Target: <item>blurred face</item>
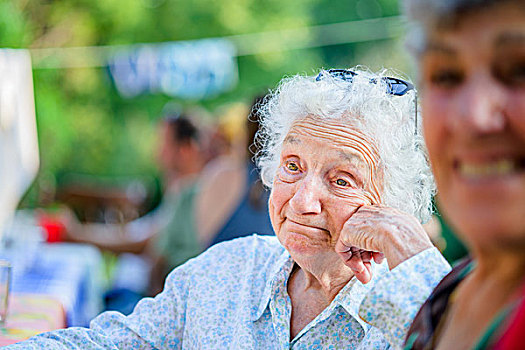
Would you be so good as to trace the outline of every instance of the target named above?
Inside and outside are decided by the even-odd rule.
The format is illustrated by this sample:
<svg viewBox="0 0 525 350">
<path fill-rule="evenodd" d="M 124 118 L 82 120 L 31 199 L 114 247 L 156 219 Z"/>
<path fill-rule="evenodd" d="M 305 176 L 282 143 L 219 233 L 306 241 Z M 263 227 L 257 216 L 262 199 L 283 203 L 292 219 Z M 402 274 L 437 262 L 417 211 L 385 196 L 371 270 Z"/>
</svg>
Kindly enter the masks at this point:
<svg viewBox="0 0 525 350">
<path fill-rule="evenodd" d="M 489 11 L 474 13 L 464 18 L 460 25 L 449 30 L 440 30 L 429 37 L 429 44 L 421 60 L 423 99 L 424 132 L 440 196 L 441 205 L 448 219 L 473 246 L 491 247 L 497 245 L 520 249 L 525 245 L 525 10 L 515 5 L 501 5 Z"/>
<path fill-rule="evenodd" d="M 278 170 L 273 185 L 269 206 L 271 221 L 278 238 L 296 261 L 314 256 L 325 254 L 335 254 L 334 248 L 343 225 L 355 212 L 360 206 L 381 203 L 380 178 L 377 169 L 379 161 L 376 148 L 370 139 L 350 126 L 339 122 L 321 121 L 311 116 L 294 124 L 284 141 Z"/>
<path fill-rule="evenodd" d="M 179 170 L 180 164 L 180 157 L 179 152 L 180 146 L 174 138 L 174 133 L 173 126 L 166 122 L 162 122 L 159 127 L 159 137 L 157 149 L 157 157 L 159 165 L 162 171 L 169 173 Z"/>
</svg>

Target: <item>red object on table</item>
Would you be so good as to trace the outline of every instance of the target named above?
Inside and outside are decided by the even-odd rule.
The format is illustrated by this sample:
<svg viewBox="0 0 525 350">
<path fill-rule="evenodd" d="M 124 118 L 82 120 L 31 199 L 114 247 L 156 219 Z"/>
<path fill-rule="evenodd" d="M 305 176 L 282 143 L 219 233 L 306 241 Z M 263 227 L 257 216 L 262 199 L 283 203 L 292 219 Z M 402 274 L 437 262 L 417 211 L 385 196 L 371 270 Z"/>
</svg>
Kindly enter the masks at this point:
<svg viewBox="0 0 525 350">
<path fill-rule="evenodd" d="M 42 214 L 39 218 L 39 225 L 46 231 L 47 235 L 47 242 L 51 243 L 58 242 L 63 242 L 65 235 L 65 231 L 66 229 L 63 223 L 57 218 L 50 215 Z"/>
<path fill-rule="evenodd" d="M 11 294 L 10 296 L 7 320 L 4 327 L 0 328 L 0 346 L 12 344 L 29 338 L 40 333 L 66 327 L 65 314 L 64 309 L 59 301 L 53 298 L 47 296 L 28 294 Z"/>
</svg>

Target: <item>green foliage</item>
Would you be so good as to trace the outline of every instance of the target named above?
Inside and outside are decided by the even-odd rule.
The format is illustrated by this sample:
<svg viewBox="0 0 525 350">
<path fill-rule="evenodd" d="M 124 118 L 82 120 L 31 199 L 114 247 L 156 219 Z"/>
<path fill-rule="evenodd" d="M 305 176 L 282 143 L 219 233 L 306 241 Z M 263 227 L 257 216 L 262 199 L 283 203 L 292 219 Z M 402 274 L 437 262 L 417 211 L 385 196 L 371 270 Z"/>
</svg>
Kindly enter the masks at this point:
<svg viewBox="0 0 525 350">
<path fill-rule="evenodd" d="M 0 42 L 3 47 L 20 48 L 27 44 L 29 40 L 28 37 L 30 35 L 28 26 L 28 22 L 21 11 L 16 5 L 15 3 L 7 1 L 2 1 L 0 4 Z"/>
<path fill-rule="evenodd" d="M 5 0 L 0 3 L 0 47 L 33 48 L 112 45 L 125 45 L 134 43 L 185 40 L 262 32 L 362 19 L 371 17 L 397 15 L 396 0 L 194 0 L 60 0 Z M 160 95 L 147 95 L 132 99 L 125 99 L 118 95 L 104 68 L 78 68 L 74 69 L 34 69 L 34 84 L 41 159 L 41 174 L 46 178 L 63 172 L 75 172 L 106 176 L 154 174 L 155 170 L 153 153 L 155 137 L 155 122 L 168 98 Z M 357 59 L 368 52 L 368 47 L 360 43 L 319 48 L 292 50 L 238 57 L 240 83 L 231 91 L 208 101 L 179 101 L 188 105 L 199 103 L 211 111 L 224 103 L 238 101 L 249 102 L 253 96 L 274 87 L 283 76 L 302 72 L 311 74 L 318 67 L 349 66 L 359 63 Z M 28 200 L 31 206 L 38 196 L 33 193 Z M 387 50 L 392 50 L 392 44 L 386 43 Z M 38 191 L 38 180 L 33 191 Z"/>
</svg>

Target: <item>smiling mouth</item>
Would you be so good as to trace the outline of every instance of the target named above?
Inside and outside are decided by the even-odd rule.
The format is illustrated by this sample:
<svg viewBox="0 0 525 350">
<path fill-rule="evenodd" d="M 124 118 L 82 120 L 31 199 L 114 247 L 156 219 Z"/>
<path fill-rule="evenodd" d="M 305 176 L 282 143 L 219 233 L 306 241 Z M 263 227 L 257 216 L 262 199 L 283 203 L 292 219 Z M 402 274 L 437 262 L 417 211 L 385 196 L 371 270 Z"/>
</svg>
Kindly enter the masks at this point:
<svg viewBox="0 0 525 350">
<path fill-rule="evenodd" d="M 479 162 L 472 162 L 455 160 L 454 167 L 461 176 L 467 179 L 476 180 L 488 179 L 492 178 L 516 175 L 525 171 L 525 158 L 502 158 L 489 161 Z"/>
</svg>

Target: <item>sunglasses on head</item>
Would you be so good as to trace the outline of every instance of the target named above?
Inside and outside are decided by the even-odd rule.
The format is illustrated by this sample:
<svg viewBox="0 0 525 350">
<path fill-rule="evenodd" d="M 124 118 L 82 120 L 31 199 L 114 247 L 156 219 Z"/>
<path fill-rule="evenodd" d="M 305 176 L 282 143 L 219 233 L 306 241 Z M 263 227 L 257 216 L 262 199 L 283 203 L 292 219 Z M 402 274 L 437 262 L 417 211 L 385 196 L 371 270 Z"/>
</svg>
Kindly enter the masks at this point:
<svg viewBox="0 0 525 350">
<path fill-rule="evenodd" d="M 392 95 L 401 96 L 405 95 L 409 91 L 414 90 L 414 85 L 406 81 L 397 78 L 391 77 L 382 77 L 381 80 L 386 83 L 387 89 L 387 93 Z M 329 70 L 320 72 L 316 78 L 316 81 L 320 81 L 327 73 L 332 77 L 338 79 L 349 82 L 353 82 L 353 78 L 359 74 L 351 70 L 341 69 L 331 69 Z M 370 83 L 377 84 L 377 78 L 370 79 Z"/>
<path fill-rule="evenodd" d="M 415 89 L 414 85 L 409 82 L 397 78 L 391 77 L 382 77 L 381 80 L 386 83 L 387 90 L 386 93 L 392 95 L 399 96 L 403 96 L 408 92 Z M 353 82 L 353 78 L 359 74 L 351 70 L 343 69 L 331 69 L 329 70 L 320 72 L 315 79 L 317 81 L 321 81 L 327 74 L 336 79 L 339 79 L 346 82 Z M 417 94 L 415 100 L 415 132 L 417 135 Z M 379 78 L 371 78 L 369 83 L 377 84 Z"/>
</svg>

